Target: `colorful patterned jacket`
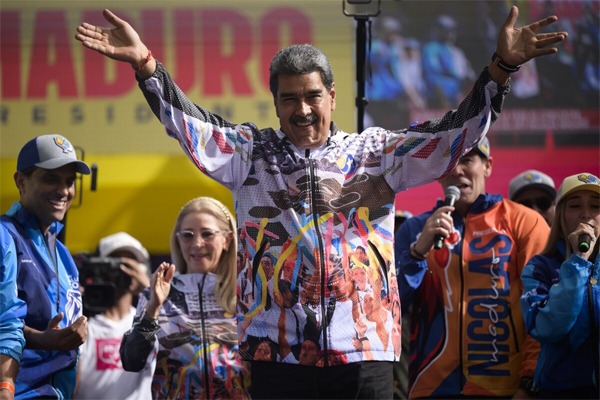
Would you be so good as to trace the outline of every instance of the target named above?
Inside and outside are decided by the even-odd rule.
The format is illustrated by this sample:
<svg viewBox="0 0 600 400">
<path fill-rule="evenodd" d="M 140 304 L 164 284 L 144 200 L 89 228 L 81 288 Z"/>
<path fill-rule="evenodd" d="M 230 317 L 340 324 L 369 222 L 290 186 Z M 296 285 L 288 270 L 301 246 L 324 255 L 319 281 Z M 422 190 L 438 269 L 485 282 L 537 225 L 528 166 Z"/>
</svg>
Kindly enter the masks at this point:
<svg viewBox="0 0 600 400">
<path fill-rule="evenodd" d="M 145 289 L 139 299 L 133 328 L 124 334 L 120 349 L 122 365 L 126 371 L 136 372 L 156 361 L 152 382 L 152 399 L 249 399 L 247 390 L 249 386 L 249 375 L 239 357 L 235 316 L 225 312 L 219 305 L 215 296 L 215 287 L 218 283 L 216 274 L 189 273 L 174 275 L 168 297 L 160 310 L 156 327 L 151 330 L 144 329 L 141 323 L 150 294 L 150 289 Z"/>
<path fill-rule="evenodd" d="M 309 339 L 320 348 L 319 360 L 312 359 L 311 365 L 325 365 L 366 360 L 395 360 L 400 353 L 393 348 L 400 339 L 390 340 L 399 334 L 398 311 L 390 324 L 390 315 L 398 304 L 393 251 L 394 229 L 394 202 L 396 193 L 432 181 L 453 168 L 459 158 L 483 137 L 500 112 L 508 87 L 495 84 L 485 69 L 457 111 L 448 112 L 442 119 L 415 124 L 408 130 L 391 131 L 380 128 L 370 128 L 359 134 L 342 132 L 332 123 L 330 138 L 320 148 L 308 150 L 296 148 L 280 129 L 259 129 L 251 123 L 234 124 L 192 103 L 174 83 L 164 67 L 159 62 L 155 73 L 148 79 L 139 81 L 140 87 L 154 113 L 166 128 L 167 134 L 178 141 L 186 154 L 200 171 L 232 190 L 240 239 L 238 251 L 245 275 L 238 278 L 252 287 L 238 300 L 238 326 L 244 359 L 252 360 L 261 342 L 267 341 L 274 354 L 269 360 L 298 364 L 303 343 Z M 353 268 L 365 268 L 369 283 L 363 291 L 353 279 Z M 263 268 L 261 261 L 264 255 L 274 258 L 274 271 Z M 356 263 L 355 251 L 358 247 L 365 248 L 368 258 Z M 374 338 L 370 346 L 362 346 L 359 339 Z M 282 306 L 283 293 L 288 298 Z"/>
<path fill-rule="evenodd" d="M 537 212 L 497 195 L 480 195 L 470 208 L 465 219 L 454 212 L 454 231 L 441 249 L 430 251 L 426 260 L 420 261 L 411 256 L 409 247 L 421 233 L 426 220 L 442 203 L 441 199 L 433 210 L 406 220 L 400 227 L 396 236 L 396 250 L 399 288 L 404 312 L 412 303 L 411 318 L 411 340 L 409 360 L 409 398 L 431 397 L 448 398 L 462 396 L 493 397 L 512 397 L 518 389 L 522 377 L 533 377 L 540 345 L 526 334 L 520 303 L 523 287 L 520 277 L 527 261 L 545 247 L 549 232 L 549 226 Z"/>
</svg>

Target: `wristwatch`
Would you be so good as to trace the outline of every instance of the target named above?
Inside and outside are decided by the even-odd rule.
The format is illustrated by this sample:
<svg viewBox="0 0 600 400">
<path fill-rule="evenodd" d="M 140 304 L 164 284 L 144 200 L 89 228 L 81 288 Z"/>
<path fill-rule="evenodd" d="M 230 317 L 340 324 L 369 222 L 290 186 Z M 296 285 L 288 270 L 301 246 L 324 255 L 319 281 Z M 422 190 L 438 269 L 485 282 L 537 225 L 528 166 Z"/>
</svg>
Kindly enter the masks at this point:
<svg viewBox="0 0 600 400">
<path fill-rule="evenodd" d="M 510 74 L 511 73 L 518 72 L 521 67 L 521 65 L 514 66 L 514 65 L 507 64 L 497 53 L 495 51 L 491 58 L 494 63 L 498 58 L 497 66 L 504 71 Z"/>
</svg>

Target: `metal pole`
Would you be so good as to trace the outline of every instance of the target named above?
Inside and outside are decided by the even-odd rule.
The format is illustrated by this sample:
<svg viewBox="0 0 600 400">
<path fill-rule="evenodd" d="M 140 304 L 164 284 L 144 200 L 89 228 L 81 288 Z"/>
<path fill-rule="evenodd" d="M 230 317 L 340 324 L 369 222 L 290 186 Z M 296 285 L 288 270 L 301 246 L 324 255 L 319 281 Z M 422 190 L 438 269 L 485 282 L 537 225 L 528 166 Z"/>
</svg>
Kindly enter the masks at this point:
<svg viewBox="0 0 600 400">
<path fill-rule="evenodd" d="M 356 104 L 357 110 L 357 132 L 360 133 L 364 130 L 364 116 L 366 104 L 368 103 L 365 97 L 365 80 L 366 58 L 366 36 L 367 38 L 366 24 L 369 18 L 364 16 L 356 16 L 355 18 L 357 22 L 356 39 L 356 68 L 357 90 Z"/>
</svg>

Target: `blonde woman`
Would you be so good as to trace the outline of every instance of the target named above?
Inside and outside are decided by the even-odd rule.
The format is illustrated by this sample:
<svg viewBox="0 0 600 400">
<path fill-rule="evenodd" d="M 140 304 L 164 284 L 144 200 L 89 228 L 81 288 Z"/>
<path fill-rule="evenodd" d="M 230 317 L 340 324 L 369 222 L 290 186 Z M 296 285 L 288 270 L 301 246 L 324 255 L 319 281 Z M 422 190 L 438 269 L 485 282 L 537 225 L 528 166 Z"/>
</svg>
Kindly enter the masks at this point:
<svg viewBox="0 0 600 400">
<path fill-rule="evenodd" d="M 534 386 L 540 389 L 540 398 L 600 399 L 598 380 L 599 347 L 600 289 L 598 282 L 600 271 L 600 259 L 598 255 L 600 228 L 600 180 L 592 174 L 581 173 L 565 178 L 558 191 L 555 217 L 547 244 L 542 253 L 532 258 L 523 270 L 521 277 L 525 291 L 521 299 L 521 306 L 529 334 L 542 344 L 534 378 Z"/>
<path fill-rule="evenodd" d="M 151 287 L 143 292 L 137 307 L 137 315 L 131 330 L 124 335 L 120 351 L 124 370 L 139 371 L 156 356 L 157 361 L 152 384 L 152 395 L 154 399 L 171 398 L 217 399 L 222 398 L 247 398 L 248 376 L 238 355 L 237 330 L 235 321 L 237 244 L 235 221 L 229 210 L 221 203 L 211 197 L 198 197 L 185 204 L 178 215 L 170 240 L 172 264 L 163 261 L 151 278 Z"/>
</svg>

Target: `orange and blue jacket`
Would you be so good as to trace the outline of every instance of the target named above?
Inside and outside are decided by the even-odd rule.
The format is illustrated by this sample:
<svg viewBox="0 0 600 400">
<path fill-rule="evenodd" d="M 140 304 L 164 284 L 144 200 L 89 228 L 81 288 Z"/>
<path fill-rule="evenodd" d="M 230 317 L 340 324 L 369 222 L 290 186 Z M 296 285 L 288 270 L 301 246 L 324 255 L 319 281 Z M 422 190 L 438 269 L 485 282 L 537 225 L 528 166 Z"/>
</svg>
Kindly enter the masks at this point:
<svg viewBox="0 0 600 400">
<path fill-rule="evenodd" d="M 410 218 L 401 225 L 396 236 L 395 247 L 401 303 L 405 312 L 412 303 L 411 318 L 411 337 L 409 361 L 409 397 L 512 396 L 518 390 L 521 377 L 533 377 L 540 345 L 526 334 L 519 301 L 523 288 L 520 278 L 521 271 L 532 256 L 542 251 L 549 234 L 549 226 L 537 212 L 497 195 L 480 195 L 464 218 L 453 212 L 454 230 L 440 250 L 432 250 L 426 260 L 420 261 L 411 257 L 409 247 L 416 240 L 432 211 Z M 443 204 L 439 201 L 436 208 Z"/>
</svg>

